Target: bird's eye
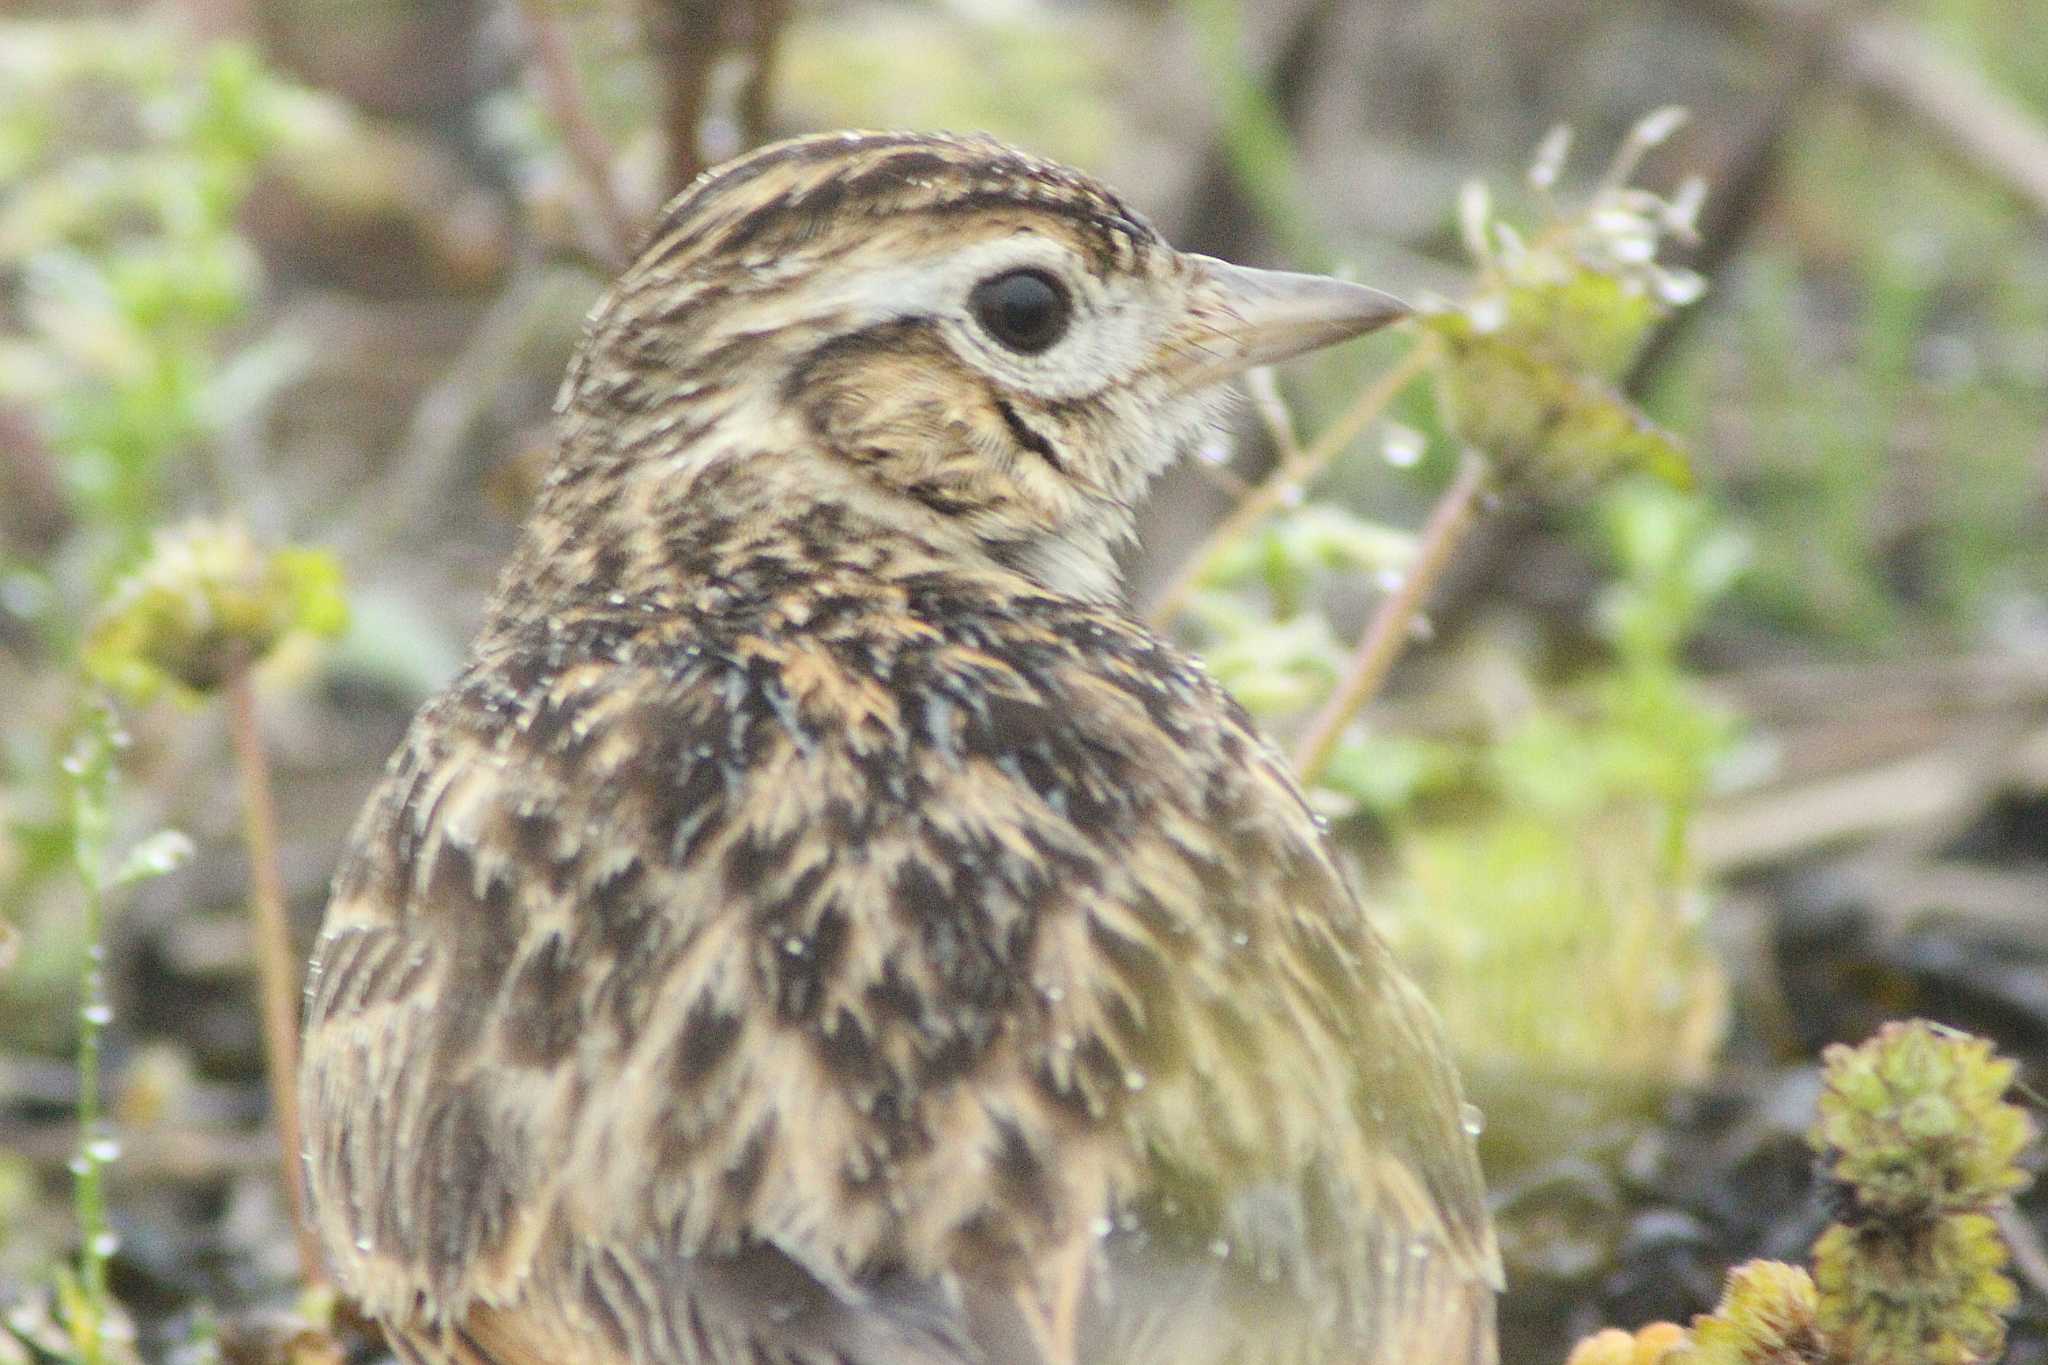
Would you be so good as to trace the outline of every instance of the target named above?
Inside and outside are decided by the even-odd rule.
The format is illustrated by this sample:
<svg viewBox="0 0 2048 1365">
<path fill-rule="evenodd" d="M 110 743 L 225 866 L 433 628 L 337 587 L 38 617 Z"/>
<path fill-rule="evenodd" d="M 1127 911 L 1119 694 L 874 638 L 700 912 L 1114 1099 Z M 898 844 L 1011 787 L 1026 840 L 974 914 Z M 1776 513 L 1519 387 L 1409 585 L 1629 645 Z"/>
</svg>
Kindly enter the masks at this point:
<svg viewBox="0 0 2048 1365">
<path fill-rule="evenodd" d="M 1072 309 L 1067 290 L 1053 277 L 1036 269 L 1020 269 L 997 275 L 978 284 L 969 296 L 969 307 L 977 322 L 999 343 L 1013 351 L 1029 355 L 1041 353 L 1057 342 L 1067 329 Z"/>
</svg>

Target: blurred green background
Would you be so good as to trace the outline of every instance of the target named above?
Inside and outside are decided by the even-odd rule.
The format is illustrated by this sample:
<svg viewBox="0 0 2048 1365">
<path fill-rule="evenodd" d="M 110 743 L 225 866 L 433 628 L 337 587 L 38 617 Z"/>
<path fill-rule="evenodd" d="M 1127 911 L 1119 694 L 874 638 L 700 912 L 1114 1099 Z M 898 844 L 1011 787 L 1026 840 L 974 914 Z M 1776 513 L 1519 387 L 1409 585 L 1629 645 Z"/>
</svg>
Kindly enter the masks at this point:
<svg viewBox="0 0 2048 1365">
<path fill-rule="evenodd" d="M 1581 209 L 1632 126 L 1670 104 L 1692 113 L 1634 177 L 1669 202 L 1708 194 L 1663 260 L 1706 281 L 1699 302 L 1659 313 L 1607 377 L 1690 452 L 1695 487 L 1532 466 L 1490 498 L 1387 687 L 1344 733 L 1316 787 L 1375 910 L 1444 1013 L 1487 1124 L 1483 1144 L 1510 1262 L 1509 1360 L 1558 1360 L 1577 1332 L 1704 1310 L 1732 1261 L 1800 1252 L 1822 1222 L 1803 1145 L 1818 1048 L 1913 1012 L 1988 1034 L 2039 1084 L 2048 1051 L 2048 27 L 2038 0 L 1633 0 L 901 0 L 193 0 L 109 3 L 0 8 L 0 1305 L 31 1305 L 79 1236 L 69 1204 L 81 939 L 77 806 L 61 760 L 79 738 L 91 624 L 164 526 L 224 516 L 345 582 L 349 626 L 331 642 L 291 633 L 254 678 L 279 806 L 279 863 L 297 945 L 310 941 L 340 841 L 412 709 L 453 670 L 545 459 L 554 385 L 623 241 L 692 170 L 776 135 L 843 126 L 981 129 L 1101 174 L 1184 247 L 1241 261 L 1344 271 L 1413 299 L 1468 303 L 1486 290 L 1459 204 L 1474 179 L 1524 239 Z M 181 867 L 110 895 L 105 1092 L 124 1155 L 108 1168 L 113 1283 L 149 1360 L 203 1349 L 208 1323 L 290 1301 L 297 1271 L 267 1135 L 241 807 L 225 709 L 164 696 L 124 702 L 111 835 L 117 851 L 166 826 L 194 841 Z M 1412 384 L 1281 511 L 1211 562 L 1173 626 L 1284 742 L 1297 737 L 1390 589 L 1461 453 L 1432 383 Z M 1299 434 L 1310 442 L 1417 343 L 1411 330 L 1293 366 L 1244 410 L 1235 440 L 1163 481 L 1129 567 L 1141 610 Z M 2048 1302 L 2024 1288 L 2011 1360 L 2048 1361 Z M 1528 174 L 1557 125 L 1575 135 L 1554 187 Z"/>
</svg>

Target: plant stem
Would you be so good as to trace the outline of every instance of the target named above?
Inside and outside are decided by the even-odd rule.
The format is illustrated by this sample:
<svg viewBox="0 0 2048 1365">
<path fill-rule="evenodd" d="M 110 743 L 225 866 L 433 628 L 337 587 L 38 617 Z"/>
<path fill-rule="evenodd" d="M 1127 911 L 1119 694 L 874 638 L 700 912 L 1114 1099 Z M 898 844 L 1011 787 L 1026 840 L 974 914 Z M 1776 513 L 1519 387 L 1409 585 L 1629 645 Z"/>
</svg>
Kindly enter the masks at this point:
<svg viewBox="0 0 2048 1365">
<path fill-rule="evenodd" d="M 1237 182 L 1291 258 L 1319 268 L 1329 257 L 1328 239 L 1306 207 L 1307 198 L 1294 135 L 1279 104 L 1259 74 L 1246 64 L 1244 11 L 1237 0 L 1182 0 L 1182 7 L 1196 40 L 1197 51 L 1218 107 L 1220 143 Z"/>
<path fill-rule="evenodd" d="M 107 1223 L 102 1169 L 109 1156 L 100 1115 L 100 1049 L 102 1033 L 111 1016 L 105 990 L 103 942 L 115 721 L 105 702 L 96 700 L 88 705 L 85 729 L 64 765 L 72 780 L 72 856 L 83 891 L 82 917 L 86 959 L 82 973 L 78 1056 L 79 1096 L 77 1104 L 79 1148 L 72 1161 L 75 1212 L 81 1236 L 79 1320 L 70 1324 L 82 1365 L 102 1365 L 109 1301 L 106 1266 L 113 1247 Z"/>
<path fill-rule="evenodd" d="M 1419 539 L 1416 558 L 1398 588 L 1381 603 L 1331 697 L 1312 721 L 1294 751 L 1294 767 L 1304 785 L 1312 782 L 1326 763 L 1347 723 L 1378 691 L 1399 654 L 1426 598 L 1478 516 L 1478 498 L 1490 473 L 1486 460 L 1474 450 L 1466 449 L 1454 481 L 1435 505 Z"/>
<path fill-rule="evenodd" d="M 542 97 L 562 137 L 564 146 L 601 222 L 604 235 L 603 254 L 608 265 L 617 270 L 630 259 L 637 237 L 636 225 L 620 199 L 612 171 L 612 150 L 590 115 L 587 97 L 575 66 L 573 53 L 547 0 L 524 0 L 523 10 L 531 40 L 534 63 Z"/>
<path fill-rule="evenodd" d="M 297 970 L 292 948 L 277 854 L 277 824 L 250 665 L 242 660 L 231 669 L 226 686 L 231 744 L 241 787 L 245 838 L 255 919 L 262 1022 L 271 1095 L 281 1154 L 283 1179 L 303 1276 L 310 1286 L 323 1282 L 319 1252 L 303 1206 L 300 1175 L 302 1160 L 297 1093 Z"/>
<path fill-rule="evenodd" d="M 1325 469 L 1394 399 L 1436 359 L 1440 346 L 1433 333 L 1422 340 L 1366 390 L 1307 447 L 1291 458 L 1284 458 L 1274 471 L 1224 519 L 1183 563 L 1149 609 L 1151 624 L 1163 628 L 1176 618 L 1222 551 L 1248 534 L 1286 502 L 1292 489 L 1301 488 Z"/>
</svg>

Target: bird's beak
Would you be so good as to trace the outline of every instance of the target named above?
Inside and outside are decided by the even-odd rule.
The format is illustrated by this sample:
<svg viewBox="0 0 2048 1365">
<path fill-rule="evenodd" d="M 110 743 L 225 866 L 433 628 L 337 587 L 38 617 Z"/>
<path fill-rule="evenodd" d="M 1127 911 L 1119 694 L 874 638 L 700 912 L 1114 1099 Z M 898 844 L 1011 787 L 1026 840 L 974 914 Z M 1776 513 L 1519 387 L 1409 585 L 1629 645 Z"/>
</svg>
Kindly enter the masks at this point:
<svg viewBox="0 0 2048 1365">
<path fill-rule="evenodd" d="M 1409 307 L 1382 291 L 1328 277 L 1241 267 L 1205 256 L 1186 255 L 1195 273 L 1189 319 L 1164 366 L 1179 390 L 1203 388 L 1255 366 L 1274 363 L 1370 332 L 1410 315 Z"/>
</svg>

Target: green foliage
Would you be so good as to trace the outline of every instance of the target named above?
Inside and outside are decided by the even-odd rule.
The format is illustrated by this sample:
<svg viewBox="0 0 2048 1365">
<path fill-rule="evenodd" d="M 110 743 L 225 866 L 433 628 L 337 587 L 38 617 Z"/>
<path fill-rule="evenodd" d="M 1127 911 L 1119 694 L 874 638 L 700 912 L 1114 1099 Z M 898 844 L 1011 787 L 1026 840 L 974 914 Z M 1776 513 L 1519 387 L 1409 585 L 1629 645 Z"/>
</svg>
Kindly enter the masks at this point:
<svg viewBox="0 0 2048 1365">
<path fill-rule="evenodd" d="M 1809 1141 L 1827 1164 L 1830 1176 L 1852 1190 L 1858 1210 L 1886 1219 L 1921 1219 L 1983 1209 L 2023 1188 L 2031 1179 L 2016 1163 L 2036 1135 L 2029 1115 L 2003 1098 L 2015 1078 L 2016 1063 L 1995 1057 L 1989 1041 L 1953 1034 L 1917 1021 L 1888 1025 L 1874 1040 L 1854 1049 L 1837 1044 L 1826 1052 L 1827 1085 Z"/>
<path fill-rule="evenodd" d="M 2032 1180 L 2018 1162 L 2037 1134 L 2026 1111 L 2003 1100 L 2016 1066 L 1994 1056 L 1990 1043 L 1919 1021 L 1890 1024 L 1860 1047 L 1832 1046 L 1825 1055 L 1826 1087 L 1809 1141 L 1849 1202 L 1844 1214 L 1817 1242 L 1815 1276 L 1822 1293 L 1821 1323 L 1836 1351 L 1858 1365 L 1964 1365 L 1998 1358 L 2004 1339 L 2003 1316 L 2016 1302 L 2015 1288 L 2002 1273 L 2007 1250 L 1989 1213 Z"/>
<path fill-rule="evenodd" d="M 0 403 L 33 414 L 40 450 L 58 476 L 70 518 L 68 538 L 43 564 L 13 568 L 14 601 L 42 601 L 45 645 L 74 694 L 10 718 L 10 766 L 39 775 L 67 741 L 60 782 L 11 784 L 10 833 L 31 850 L 8 888 L 10 907 L 68 870 L 74 883 L 26 938 L 25 960 L 78 959 L 79 1147 L 71 1162 L 80 1247 L 76 1265 L 54 1271 L 49 1306 L 16 1305 L 0 1350 L 92 1365 L 133 1358 L 123 1316 L 110 1295 L 106 1265 L 117 1246 L 107 1220 L 103 1169 L 120 1151 L 101 1115 L 101 1041 L 111 1016 L 102 969 L 105 919 L 119 890 L 175 868 L 191 844 L 171 831 L 140 840 L 115 860 L 117 767 L 126 738 L 96 685 L 191 691 L 210 685 L 239 660 L 255 662 L 293 631 L 333 634 L 344 616 L 330 558 L 304 549 L 260 553 L 239 529 L 193 527 L 157 538 L 157 555 L 102 606 L 109 584 L 146 549 L 175 489 L 206 486 L 214 441 L 288 368 L 280 353 L 253 347 L 228 355 L 226 342 L 251 311 L 261 286 L 260 264 L 237 219 L 265 158 L 324 138 L 336 122 L 331 106 L 268 75 L 251 48 L 228 43 L 197 50 L 168 29 L 132 22 L 0 23 L 0 278 L 13 288 L 0 320 Z M 24 972 L 8 978 L 9 995 L 52 986 Z M 88 649 L 76 623 L 99 621 Z"/>
<path fill-rule="evenodd" d="M 1436 371 L 1446 430 L 1481 449 L 1514 488 L 1592 497 L 1591 535 L 1613 574 L 1594 621 L 1603 650 L 1563 686 L 1530 676 L 1511 650 L 1480 668 L 1512 671 L 1515 701 L 1477 731 L 1351 726 L 1312 778 L 1319 807 L 1336 817 L 1370 813 L 1391 835 L 1394 875 L 1375 887 L 1398 946 L 1424 976 L 1465 1059 L 1582 1082 L 1621 1075 L 1655 1084 L 1701 1077 L 1719 1046 L 1726 989 L 1702 938 L 1701 895 L 1685 849 L 1689 820 L 1738 736 L 1733 722 L 1702 701 L 1688 680 L 1681 651 L 1745 566 L 1745 544 L 1701 496 L 1688 495 L 1685 456 L 1612 390 L 1654 324 L 1701 293 L 1699 279 L 1656 261 L 1663 241 L 1690 233 L 1698 188 L 1661 199 L 1627 185 L 1639 159 L 1680 121 L 1666 110 L 1639 124 L 1586 202 L 1567 208 L 1549 195 L 1567 150 L 1561 133 L 1546 141 L 1530 177 L 1547 219 L 1528 237 L 1495 217 L 1483 191 L 1468 190 L 1461 213 L 1476 275 L 1465 303 L 1425 314 L 1405 372 Z M 1187 606 L 1212 670 L 1251 709 L 1282 730 L 1328 698 L 1352 651 L 1325 608 L 1338 588 L 1362 582 L 1392 594 L 1419 563 L 1417 540 L 1288 486 L 1266 517 L 1205 549 Z M 1408 425 L 1385 423 L 1380 453 L 1397 470 L 1426 462 L 1429 438 Z M 1300 452 L 1285 414 L 1261 407 L 1289 470 L 1314 470 L 1330 436 Z"/>
<path fill-rule="evenodd" d="M 1444 340 L 1450 358 L 1443 387 L 1446 424 L 1491 456 L 1511 483 L 1550 491 L 1593 483 L 1613 473 L 1637 470 L 1653 473 L 1679 487 L 1691 486 L 1690 462 L 1672 437 L 1651 423 L 1614 390 L 1500 336 L 1482 332 L 1465 313 L 1442 313 L 1431 316 L 1428 325 Z"/>
<path fill-rule="evenodd" d="M 1264 589 L 1279 615 L 1293 615 L 1307 606 L 1313 586 L 1332 575 L 1360 574 L 1380 583 L 1394 581 L 1414 557 L 1414 536 L 1369 521 L 1340 506 L 1321 501 L 1307 503 L 1245 537 L 1222 547 L 1206 568 L 1204 585 L 1222 589 Z"/>
<path fill-rule="evenodd" d="M 1424 974 L 1455 1048 L 1474 1065 L 1474 1095 L 1499 1123 L 1523 1136 L 1541 1129 L 1540 1117 L 1499 1110 L 1512 1100 L 1487 1093 L 1485 1076 L 1503 1073 L 1628 1097 L 1630 1080 L 1657 1085 L 1702 1080 L 1717 1051 L 1725 1018 L 1725 985 L 1702 936 L 1698 905 L 1663 876 L 1664 838 L 1652 810 L 1622 807 L 1565 818 L 1503 810 L 1480 818 L 1420 825 L 1402 837 L 1400 882 L 1386 893 L 1397 946 Z"/>
<path fill-rule="evenodd" d="M 1570 145 L 1563 131 L 1552 133 L 1531 169 L 1531 182 L 1550 209 L 1550 219 L 1529 238 L 1494 216 L 1483 186 L 1468 187 L 1460 213 L 1467 245 L 1479 267 L 1479 287 L 1458 307 L 1426 312 L 1423 324 L 1447 351 L 1438 386 L 1446 427 L 1484 451 L 1508 482 L 1548 494 L 1587 487 L 1620 472 L 1641 471 L 1689 488 L 1692 470 L 1683 450 L 1614 389 L 1655 325 L 1671 308 L 1695 302 L 1705 287 L 1697 275 L 1658 263 L 1658 250 L 1666 236 L 1689 238 L 1703 193 L 1692 183 L 1668 200 L 1626 184 L 1642 154 L 1668 137 L 1684 120 L 1681 111 L 1665 108 L 1638 123 L 1587 204 L 1567 213 L 1548 198 Z"/>
<path fill-rule="evenodd" d="M 57 1314 L 68 1348 L 59 1357 L 83 1365 L 103 1365 L 125 1337 L 107 1283 L 107 1262 L 118 1246 L 107 1220 L 103 1171 L 119 1154 L 118 1144 L 100 1119 L 101 1035 L 111 1019 L 103 972 L 105 915 L 110 891 L 174 870 L 191 851 L 189 839 L 165 830 L 135 846 L 116 867 L 109 860 L 117 752 L 127 742 L 109 708 L 90 704 L 63 768 L 70 780 L 72 862 L 82 893 L 82 953 L 77 1064 L 79 1079 L 78 1125 L 81 1143 L 70 1164 L 81 1245 L 76 1269 L 63 1268 L 56 1277 Z"/>
<path fill-rule="evenodd" d="M 0 315 L 0 405 L 31 415 L 38 447 L 59 480 L 69 516 L 64 542 L 34 565 L 0 565 L 11 606 L 35 613 L 49 654 L 70 670 L 80 647 L 80 624 L 97 618 L 108 587 L 145 551 L 167 505 L 210 487 L 216 438 L 288 375 L 292 360 L 284 343 L 230 346 L 262 287 L 260 263 L 237 225 L 243 204 L 267 158 L 325 145 L 346 122 L 335 106 L 268 73 L 249 47 L 229 43 L 197 48 L 171 29 L 141 22 L 0 22 L 0 278 L 12 287 Z M 24 698 L 5 737 L 12 798 L 5 813 L 20 856 L 12 867 L 0 859 L 9 905 L 26 905 L 32 889 L 62 871 L 71 844 L 66 807 L 45 775 L 55 769 L 72 697 Z M 60 920 L 25 926 L 21 968 L 8 983 L 10 993 L 49 984 L 48 963 L 68 959 L 72 933 Z M 310 595 L 317 595 L 318 561 L 294 569 Z"/>
<path fill-rule="evenodd" d="M 1366 520 L 1333 503 L 1305 502 L 1240 538 L 1220 546 L 1206 567 L 1200 591 L 1189 600 L 1188 613 L 1211 644 L 1204 657 L 1212 672 L 1256 715 L 1281 716 L 1302 713 L 1328 695 L 1347 649 L 1327 615 L 1317 608 L 1320 590 L 1347 577 L 1362 576 L 1379 584 L 1396 580 L 1413 556 L 1413 536 Z"/>
<path fill-rule="evenodd" d="M 260 286 L 260 265 L 235 220 L 263 158 L 275 149 L 322 136 L 334 122 L 329 106 L 268 76 L 248 48 L 225 43 L 195 55 L 165 31 L 131 25 L 9 23 L 0 30 L 0 178 L 0 267 L 20 272 L 19 331 L 0 333 L 0 398 L 36 410 L 75 507 L 110 567 L 140 550 L 159 506 L 171 461 L 192 455 L 232 417 L 238 377 L 214 356 L 219 337 L 246 314 Z"/>
<path fill-rule="evenodd" d="M 1740 574 L 1744 543 L 1700 498 L 1640 478 L 1618 485 L 1596 504 L 1601 549 L 1617 575 L 1603 593 L 1597 624 L 1610 660 L 1555 697 L 1523 683 L 1529 701 L 1495 730 L 1460 741 L 1365 735 L 1342 748 L 1324 779 L 1397 821 L 1404 878 L 1387 896 L 1398 943 L 1424 969 L 1456 1043 L 1468 1055 L 1575 1077 L 1698 1078 L 1712 1061 L 1725 1014 L 1725 987 L 1702 936 L 1701 895 L 1685 849 L 1688 821 L 1740 736 L 1736 722 L 1700 698 L 1685 672 L 1682 647 Z M 1427 796 L 1435 806 L 1402 807 Z"/>
<path fill-rule="evenodd" d="M 2001 1273 L 2008 1255 L 1994 1220 L 1981 1214 L 1956 1214 L 1921 1223 L 1887 1227 L 1832 1224 L 1815 1244 L 1815 1274 L 1822 1296 L 1820 1324 L 1837 1358 L 1859 1365 L 1969 1365 L 1999 1359 L 2005 1339 L 2004 1316 L 2018 1300 L 2013 1283 Z"/>
<path fill-rule="evenodd" d="M 0 1365 L 79 1365 L 83 1358 L 82 1345 L 77 1336 L 81 1290 L 77 1275 L 66 1267 L 54 1276 L 50 1285 L 7 1307 L 0 1321 Z M 109 1306 L 109 1315 L 100 1321 L 98 1348 L 106 1365 L 136 1365 L 140 1358 L 133 1345 L 133 1325 L 117 1305 Z"/>
</svg>

